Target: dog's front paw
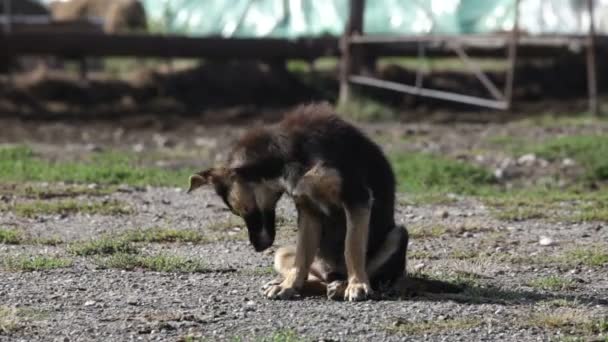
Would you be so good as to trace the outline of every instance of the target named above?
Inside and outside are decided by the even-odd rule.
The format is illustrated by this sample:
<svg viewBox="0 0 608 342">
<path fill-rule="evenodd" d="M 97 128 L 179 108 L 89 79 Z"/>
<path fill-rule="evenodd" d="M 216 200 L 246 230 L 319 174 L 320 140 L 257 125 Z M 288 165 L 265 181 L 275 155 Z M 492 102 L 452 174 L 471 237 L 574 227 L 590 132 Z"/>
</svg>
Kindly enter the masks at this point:
<svg viewBox="0 0 608 342">
<path fill-rule="evenodd" d="M 332 282 L 327 285 L 327 295 L 328 299 L 335 300 L 339 300 L 343 298 L 344 298 L 345 290 L 347 286 L 347 285 L 346 281 L 338 280 Z"/>
<path fill-rule="evenodd" d="M 350 281 L 345 291 L 344 296 L 345 300 L 352 301 L 362 301 L 368 299 L 372 292 L 371 286 L 367 283 L 357 282 Z"/>
<path fill-rule="evenodd" d="M 283 280 L 279 277 L 280 278 L 276 278 L 262 285 L 261 288 L 262 292 L 264 292 L 270 288 L 270 287 L 275 286 L 281 284 Z"/>
<path fill-rule="evenodd" d="M 293 298 L 297 293 L 296 289 L 292 287 L 288 287 L 280 285 L 270 285 L 265 291 L 265 296 L 270 299 L 274 299 L 285 300 Z"/>
</svg>

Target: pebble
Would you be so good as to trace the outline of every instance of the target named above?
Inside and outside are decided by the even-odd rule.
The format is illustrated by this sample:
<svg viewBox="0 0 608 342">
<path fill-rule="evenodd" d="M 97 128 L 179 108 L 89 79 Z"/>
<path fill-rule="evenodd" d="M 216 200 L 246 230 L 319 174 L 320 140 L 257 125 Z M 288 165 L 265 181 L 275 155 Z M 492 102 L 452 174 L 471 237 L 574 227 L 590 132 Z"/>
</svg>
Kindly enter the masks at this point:
<svg viewBox="0 0 608 342">
<path fill-rule="evenodd" d="M 527 154 L 523 155 L 517 159 L 517 164 L 521 165 L 530 166 L 534 164 L 536 162 L 537 158 L 535 154 L 529 153 L 531 154 Z"/>
<path fill-rule="evenodd" d="M 96 304 L 96 301 L 92 300 L 88 300 L 90 301 L 86 301 L 84 304 L 85 307 L 92 306 Z"/>
<path fill-rule="evenodd" d="M 546 236 L 541 236 L 538 243 L 539 243 L 540 246 L 551 246 L 555 245 L 555 241 L 551 238 Z"/>
</svg>

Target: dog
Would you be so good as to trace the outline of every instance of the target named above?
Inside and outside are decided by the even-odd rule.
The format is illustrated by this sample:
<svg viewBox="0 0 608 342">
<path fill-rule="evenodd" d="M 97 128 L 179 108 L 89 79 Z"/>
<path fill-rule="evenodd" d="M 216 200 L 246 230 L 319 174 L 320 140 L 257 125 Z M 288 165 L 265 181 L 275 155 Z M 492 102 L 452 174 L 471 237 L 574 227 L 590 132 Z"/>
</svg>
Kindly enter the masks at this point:
<svg viewBox="0 0 608 342">
<path fill-rule="evenodd" d="M 395 191 L 395 178 L 389 162 L 380 148 L 356 127 L 337 116 L 328 104 L 311 104 L 298 107 L 277 124 L 251 130 L 239 139 L 233 147 L 224 166 L 204 170 L 191 176 L 188 193 L 204 185 L 212 185 L 227 207 L 235 214 L 243 218 L 247 227 L 250 242 L 256 251 L 263 251 L 273 244 L 275 237 L 275 208 L 282 195 L 289 195 L 294 201 L 298 216 L 297 223 L 297 245 L 279 248 L 275 255 L 274 266 L 280 277 L 263 286 L 265 296 L 271 299 L 289 299 L 310 289 L 323 289 L 328 298 L 358 301 L 370 298 L 374 290 L 381 286 L 393 284 L 405 275 L 408 234 L 404 227 L 396 225 L 394 219 Z"/>
</svg>

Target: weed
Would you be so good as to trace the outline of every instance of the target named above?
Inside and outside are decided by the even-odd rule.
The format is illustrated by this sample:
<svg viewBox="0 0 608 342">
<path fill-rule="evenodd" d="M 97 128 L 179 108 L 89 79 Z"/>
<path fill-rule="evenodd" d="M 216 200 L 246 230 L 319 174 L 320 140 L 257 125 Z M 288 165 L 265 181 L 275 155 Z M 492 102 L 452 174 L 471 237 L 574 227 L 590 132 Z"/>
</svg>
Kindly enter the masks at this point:
<svg viewBox="0 0 608 342">
<path fill-rule="evenodd" d="M 206 272 L 209 270 L 200 260 L 187 259 L 177 256 L 162 255 L 146 256 L 123 253 L 117 253 L 104 258 L 97 258 L 95 261 L 98 266 L 102 268 L 110 268 L 126 270 L 142 269 L 160 272 L 191 272 L 195 273 Z"/>
<path fill-rule="evenodd" d="M 199 243 L 205 241 L 205 237 L 200 232 L 193 230 L 183 230 L 164 228 L 151 228 L 149 229 L 139 229 L 126 232 L 121 237 L 121 239 L 132 242 L 162 243 L 183 242 Z"/>
<path fill-rule="evenodd" d="M 579 309 L 563 308 L 558 308 L 549 312 L 539 312 L 531 314 L 526 320 L 519 323 L 525 327 L 540 327 L 546 329 L 558 329 L 563 330 L 568 329 L 568 333 L 573 334 L 596 335 L 608 332 L 608 317 L 592 317 L 587 311 Z"/>
<path fill-rule="evenodd" d="M 104 202 L 85 202 L 74 200 L 63 200 L 58 202 L 37 201 L 22 203 L 17 203 L 9 207 L 16 215 L 29 218 L 41 215 L 67 215 L 76 213 L 106 215 L 122 215 L 132 213 L 132 209 L 124 202 L 115 200 Z"/>
<path fill-rule="evenodd" d="M 528 283 L 528 285 L 534 288 L 545 290 L 555 291 L 559 291 L 570 290 L 576 288 L 576 284 L 573 280 L 556 276 L 551 276 L 547 277 L 541 277 L 533 280 Z"/>
<path fill-rule="evenodd" d="M 16 257 L 4 257 L 0 263 L 3 269 L 10 271 L 41 271 L 53 269 L 70 267 L 72 264 L 71 260 L 63 258 L 46 256 L 20 256 Z"/>
<path fill-rule="evenodd" d="M 0 229 L 0 243 L 3 244 L 20 244 L 23 240 L 23 236 L 22 232 L 17 230 L 11 229 Z"/>
<path fill-rule="evenodd" d="M 588 266 L 595 267 L 602 267 L 608 265 L 608 249 L 604 246 L 596 246 L 594 247 L 580 247 L 569 251 L 559 258 L 560 259 L 568 263 L 581 264 Z"/>
<path fill-rule="evenodd" d="M 98 239 L 87 241 L 75 242 L 68 245 L 67 250 L 68 252 L 78 256 L 104 255 L 121 254 L 134 254 L 138 252 L 137 248 L 135 248 L 131 242 L 121 238 L 102 237 Z"/>
</svg>

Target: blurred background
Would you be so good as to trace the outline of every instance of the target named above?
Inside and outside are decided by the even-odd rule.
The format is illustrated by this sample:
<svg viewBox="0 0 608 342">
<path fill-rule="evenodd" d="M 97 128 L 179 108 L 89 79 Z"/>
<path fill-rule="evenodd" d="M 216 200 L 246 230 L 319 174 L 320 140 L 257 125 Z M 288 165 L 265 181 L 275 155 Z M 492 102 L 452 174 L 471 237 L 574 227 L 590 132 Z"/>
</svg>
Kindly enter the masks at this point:
<svg viewBox="0 0 608 342">
<path fill-rule="evenodd" d="M 606 34 L 608 30 L 608 0 L 564 0 L 402 0 L 370 1 L 241 0 L 237 1 L 87 0 L 56 1 L 40 0 L 1 0 L 0 17 L 2 27 L 0 61 L 0 115 L 7 116 L 50 117 L 56 116 L 111 117 L 145 113 L 173 114 L 217 120 L 271 114 L 277 108 L 285 108 L 304 101 L 325 100 L 338 104 L 356 118 L 415 120 L 459 112 L 459 118 L 472 116 L 491 120 L 505 115 L 487 114 L 486 110 L 510 110 L 515 104 L 519 110 L 508 117 L 538 112 L 538 108 L 598 112 L 602 109 L 597 96 L 606 88 Z M 231 115 L 216 113 L 229 108 Z"/>
</svg>

